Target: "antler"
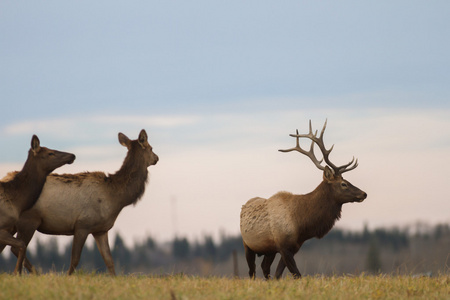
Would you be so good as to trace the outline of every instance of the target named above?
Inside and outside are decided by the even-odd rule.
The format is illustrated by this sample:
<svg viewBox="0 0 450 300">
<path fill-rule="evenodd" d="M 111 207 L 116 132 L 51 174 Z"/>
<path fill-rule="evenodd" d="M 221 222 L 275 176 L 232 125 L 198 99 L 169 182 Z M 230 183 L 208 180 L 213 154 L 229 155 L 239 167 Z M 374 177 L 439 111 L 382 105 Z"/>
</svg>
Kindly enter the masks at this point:
<svg viewBox="0 0 450 300">
<path fill-rule="evenodd" d="M 300 147 L 299 140 L 299 138 L 302 136 L 298 134 L 298 130 L 296 130 L 296 134 L 290 134 L 291 137 L 296 137 L 296 145 L 294 148 L 283 150 L 278 150 L 281 152 L 286 152 L 297 151 L 309 157 L 313 162 L 320 170 L 324 170 L 326 168 L 320 164 L 323 160 L 323 159 L 319 161 L 315 156 L 314 151 L 314 141 L 311 142 L 310 150 L 306 151 Z M 317 130 L 316 133 L 317 135 Z"/>
<path fill-rule="evenodd" d="M 323 139 L 324 132 L 327 124 L 327 120 L 326 120 L 322 130 L 319 137 L 317 137 L 317 130 L 313 135 L 311 121 L 310 119 L 309 124 L 309 134 L 299 134 L 297 129 L 296 134 L 291 134 L 289 135 L 296 138 L 296 147 L 289 149 L 278 151 L 285 152 L 289 152 L 294 150 L 299 152 L 308 156 L 319 169 L 323 170 L 326 168 L 320 164 L 324 160 L 327 165 L 333 169 L 335 175 L 340 175 L 345 172 L 355 169 L 358 165 L 358 160 L 353 158 L 349 163 L 338 167 L 332 163 L 329 159 L 329 155 L 333 149 L 334 145 L 329 149 L 327 150 L 324 144 Z M 302 137 L 308 138 L 312 140 L 310 150 L 306 151 L 300 147 L 298 139 Z M 314 143 L 316 143 L 323 155 L 323 160 L 318 161 L 314 154 Z"/>
</svg>

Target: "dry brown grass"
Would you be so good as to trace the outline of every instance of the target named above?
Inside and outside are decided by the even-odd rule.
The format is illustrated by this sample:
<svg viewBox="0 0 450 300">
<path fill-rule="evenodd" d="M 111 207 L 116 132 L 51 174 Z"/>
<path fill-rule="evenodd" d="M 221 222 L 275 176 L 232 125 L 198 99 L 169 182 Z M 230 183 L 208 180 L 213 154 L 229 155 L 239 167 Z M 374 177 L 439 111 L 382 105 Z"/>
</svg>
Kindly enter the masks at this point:
<svg viewBox="0 0 450 300">
<path fill-rule="evenodd" d="M 94 274 L 78 274 L 71 276 L 53 273 L 40 276 L 25 275 L 21 277 L 5 274 L 0 274 L 0 299 L 149 299 L 278 299 L 417 299 L 450 299 L 450 275 L 442 275 L 431 277 L 389 276 L 328 276 L 303 277 L 300 281 L 287 278 L 277 281 L 270 281 L 216 277 L 199 277 L 178 275 L 161 277 L 138 275 L 119 276 L 114 278 L 106 275 Z"/>
</svg>

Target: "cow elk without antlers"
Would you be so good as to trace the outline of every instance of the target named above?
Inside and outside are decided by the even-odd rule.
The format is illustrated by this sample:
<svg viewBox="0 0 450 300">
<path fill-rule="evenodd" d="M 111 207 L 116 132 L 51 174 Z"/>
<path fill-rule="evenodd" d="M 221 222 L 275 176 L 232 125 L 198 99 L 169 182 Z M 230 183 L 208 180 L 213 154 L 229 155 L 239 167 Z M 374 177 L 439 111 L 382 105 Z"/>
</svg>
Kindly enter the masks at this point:
<svg viewBox="0 0 450 300">
<path fill-rule="evenodd" d="M 6 182 L 0 182 L 0 252 L 7 244 L 17 249 L 18 260 L 14 272 L 16 274 L 21 273 L 23 260 L 24 260 L 26 251 L 26 244 L 21 240 L 13 237 L 16 225 L 22 212 L 32 207 L 37 200 L 41 192 L 46 181 L 47 175 L 51 173 L 53 170 L 66 164 L 71 164 L 75 159 L 75 155 L 46 148 L 41 146 L 38 137 L 34 135 L 31 142 L 31 149 L 29 150 L 28 157 L 21 171 L 17 173 L 13 179 Z"/>
<path fill-rule="evenodd" d="M 271 265 L 277 253 L 282 255 L 276 270 L 275 277 L 280 278 L 286 266 L 296 279 L 302 277 L 293 258 L 305 241 L 314 237 L 321 238 L 328 233 L 340 217 L 343 204 L 353 202 L 362 202 L 368 195 L 342 177 L 342 173 L 355 169 L 359 163 L 353 159 L 347 164 L 338 167 L 330 161 L 329 155 L 333 147 L 327 150 L 323 141 L 323 137 L 326 126 L 326 121 L 319 137 L 312 130 L 311 121 L 308 134 L 292 134 L 289 135 L 296 138 L 296 147 L 280 151 L 285 152 L 297 151 L 309 157 L 316 166 L 323 171 L 323 180 L 315 190 L 307 194 L 301 195 L 295 195 L 288 192 L 280 192 L 267 199 L 257 197 L 249 200 L 242 208 L 240 218 L 240 227 L 244 245 L 246 258 L 249 268 L 249 274 L 250 278 L 255 278 L 255 255 L 264 256 L 261 266 L 265 278 L 269 279 Z M 300 147 L 299 138 L 306 138 L 312 140 L 309 152 Z M 323 160 L 318 160 L 314 153 L 314 145 L 318 146 L 323 156 Z M 324 160 L 326 165 L 321 165 Z"/>
<path fill-rule="evenodd" d="M 148 178 L 148 167 L 157 163 L 159 159 L 149 143 L 147 133 L 142 129 L 137 140 L 131 140 L 122 133 L 118 134 L 119 143 L 128 149 L 127 154 L 120 169 L 115 174 L 106 174 L 102 172 L 88 172 L 73 174 L 50 174 L 38 200 L 32 208 L 21 215 L 17 226 L 18 236 L 25 244 L 29 243 L 36 230 L 45 234 L 60 235 L 73 235 L 73 241 L 70 266 L 68 271 L 69 275 L 73 273 L 80 260 L 82 249 L 89 234 L 93 235 L 99 250 L 111 275 L 115 275 L 115 268 L 108 241 L 108 232 L 113 226 L 119 214 L 125 206 L 135 204 L 143 196 Z M 25 267 L 31 272 L 36 272 L 29 261 L 25 258 Z M 13 247 L 12 252 L 17 255 L 17 249 Z"/>
</svg>

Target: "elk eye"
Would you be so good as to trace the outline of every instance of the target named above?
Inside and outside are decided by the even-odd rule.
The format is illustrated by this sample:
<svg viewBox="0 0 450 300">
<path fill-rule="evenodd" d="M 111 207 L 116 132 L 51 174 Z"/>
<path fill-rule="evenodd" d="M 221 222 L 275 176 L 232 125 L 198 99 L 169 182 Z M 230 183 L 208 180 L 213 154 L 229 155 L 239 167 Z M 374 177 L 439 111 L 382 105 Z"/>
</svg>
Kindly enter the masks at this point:
<svg viewBox="0 0 450 300">
<path fill-rule="evenodd" d="M 341 185 L 341 187 L 346 188 L 349 186 L 344 182 L 342 182 Z"/>
<path fill-rule="evenodd" d="M 47 155 L 52 156 L 56 155 L 55 154 L 51 152 Z"/>
</svg>

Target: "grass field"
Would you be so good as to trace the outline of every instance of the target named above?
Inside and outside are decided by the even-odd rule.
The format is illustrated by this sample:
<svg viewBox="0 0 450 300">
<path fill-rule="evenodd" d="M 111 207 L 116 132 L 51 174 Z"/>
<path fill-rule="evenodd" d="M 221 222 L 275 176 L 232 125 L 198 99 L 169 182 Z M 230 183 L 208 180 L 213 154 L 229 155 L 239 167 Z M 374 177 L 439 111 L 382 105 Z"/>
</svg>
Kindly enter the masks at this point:
<svg viewBox="0 0 450 300">
<path fill-rule="evenodd" d="M 25 275 L 20 277 L 7 274 L 0 274 L 0 299 L 149 299 L 278 299 L 446 299 L 450 299 L 450 275 L 443 275 L 432 277 L 388 276 L 351 276 L 313 277 L 307 276 L 299 280 L 287 278 L 277 281 L 272 281 L 210 277 L 198 277 L 177 275 L 160 277 L 154 276 L 134 275 L 111 277 L 99 274 L 77 274 L 73 276 L 68 276 L 61 274 L 51 273 L 39 276 Z"/>
</svg>

